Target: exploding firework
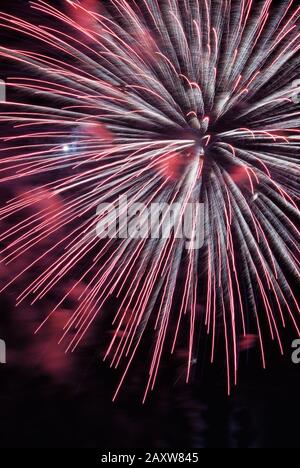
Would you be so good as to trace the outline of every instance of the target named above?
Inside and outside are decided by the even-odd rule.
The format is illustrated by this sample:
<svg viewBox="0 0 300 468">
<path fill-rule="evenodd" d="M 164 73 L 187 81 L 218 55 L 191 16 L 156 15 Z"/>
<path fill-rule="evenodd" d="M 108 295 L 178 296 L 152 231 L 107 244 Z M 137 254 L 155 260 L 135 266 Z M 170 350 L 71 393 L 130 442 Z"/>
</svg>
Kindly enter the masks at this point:
<svg viewBox="0 0 300 468">
<path fill-rule="evenodd" d="M 187 352 L 186 379 L 190 379 L 192 366 L 201 350 L 198 338 L 204 329 L 209 338 L 211 362 L 219 355 L 225 356 L 229 390 L 237 381 L 239 355 L 250 335 L 260 348 L 262 363 L 266 366 L 265 343 L 268 337 L 277 342 L 283 353 L 282 331 L 289 320 L 299 334 L 299 310 L 294 289 L 299 277 L 299 242 L 297 201 L 299 194 L 298 163 L 300 144 L 298 89 L 300 37 L 300 9 L 293 0 L 280 2 L 243 0 L 146 0 L 136 1 L 114 0 L 106 2 L 66 0 L 64 10 L 57 9 L 51 1 L 32 1 L 21 18 L 5 13 L 0 14 L 1 27 L 25 44 L 23 48 L 0 47 L 0 55 L 21 67 L 25 74 L 7 79 L 7 95 L 18 95 L 17 101 L 2 103 L 1 121 L 10 131 L 2 138 L 1 159 L 1 179 L 3 183 L 25 183 L 31 187 L 1 207 L 1 220 L 14 218 L 14 225 L 1 233 L 3 263 L 10 265 L 20 261 L 19 271 L 4 288 L 24 277 L 29 283 L 17 298 L 18 304 L 31 297 L 33 303 L 43 300 L 54 288 L 76 272 L 81 272 L 72 288 L 66 291 L 42 322 L 41 327 L 73 293 L 77 284 L 82 285 L 77 308 L 65 324 L 62 340 L 67 340 L 67 351 L 76 348 L 97 316 L 103 312 L 110 296 L 117 305 L 112 317 L 115 331 L 105 355 L 113 367 L 124 366 L 117 395 L 132 363 L 146 336 L 152 336 L 153 346 L 145 395 L 154 387 L 163 353 L 174 352 L 179 343 L 185 343 Z M 96 208 L 104 203 L 114 206 L 120 196 L 126 196 L 129 206 L 138 203 L 146 207 L 156 203 L 178 204 L 177 221 L 182 219 L 189 205 L 199 203 L 204 205 L 204 244 L 201 249 L 185 249 L 185 241 L 172 233 L 167 237 L 102 239 L 94 234 L 103 214 Z M 201 214 L 195 210 L 190 227 L 192 240 Z M 31 260 L 24 265 L 21 260 L 29 252 Z"/>
</svg>

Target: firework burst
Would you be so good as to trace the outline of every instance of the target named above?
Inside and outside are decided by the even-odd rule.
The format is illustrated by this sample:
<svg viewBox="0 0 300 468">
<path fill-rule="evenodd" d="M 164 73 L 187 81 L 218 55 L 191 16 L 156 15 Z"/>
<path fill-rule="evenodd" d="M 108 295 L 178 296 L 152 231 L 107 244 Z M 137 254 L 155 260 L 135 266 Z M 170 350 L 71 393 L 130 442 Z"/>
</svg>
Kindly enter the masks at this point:
<svg viewBox="0 0 300 468">
<path fill-rule="evenodd" d="M 274 5 L 273 1 L 231 0 L 157 0 L 92 2 L 66 0 L 64 10 L 58 10 L 51 1 L 31 1 L 26 13 L 20 18 L 7 13 L 0 13 L 1 27 L 31 46 L 18 49 L 0 46 L 0 55 L 23 68 L 25 76 L 11 77 L 7 82 L 8 96 L 19 94 L 18 101 L 2 103 L 0 121 L 10 129 L 2 139 L 0 168 L 2 183 L 26 181 L 31 187 L 25 195 L 17 196 L 0 208 L 1 219 L 18 216 L 18 222 L 1 234 L 3 262 L 18 262 L 28 251 L 32 259 L 9 283 L 24 275 L 30 281 L 17 299 L 17 304 L 31 297 L 33 302 L 41 300 L 76 270 L 82 272 L 76 284 L 60 298 L 58 304 L 45 318 L 43 325 L 81 282 L 86 282 L 76 310 L 65 325 L 62 340 L 67 340 L 67 351 L 76 348 L 98 314 L 102 312 L 110 295 L 118 305 L 113 317 L 115 332 L 105 355 L 114 367 L 125 366 L 117 395 L 135 356 L 149 329 L 154 340 L 145 397 L 155 384 L 163 352 L 174 352 L 179 340 L 186 340 L 188 382 L 201 330 L 205 329 L 209 337 L 211 361 L 215 360 L 217 352 L 226 356 L 228 390 L 236 383 L 241 337 L 257 335 L 263 367 L 266 363 L 264 344 L 268 337 L 277 342 L 282 352 L 281 332 L 289 320 L 299 334 L 299 310 L 293 287 L 299 278 L 299 233 L 297 229 L 299 185 L 299 105 L 296 98 L 299 85 L 300 11 L 293 0 Z M 202 249 L 185 250 L 184 241 L 172 235 L 168 238 L 101 240 L 95 234 L 100 215 L 96 208 L 101 203 L 115 203 L 122 194 L 132 203 L 181 203 L 180 219 L 190 203 L 203 202 L 205 213 L 205 241 Z M 41 271 L 36 267 L 53 253 L 57 258 Z M 27 217 L 27 209 L 36 206 L 35 214 Z"/>
</svg>

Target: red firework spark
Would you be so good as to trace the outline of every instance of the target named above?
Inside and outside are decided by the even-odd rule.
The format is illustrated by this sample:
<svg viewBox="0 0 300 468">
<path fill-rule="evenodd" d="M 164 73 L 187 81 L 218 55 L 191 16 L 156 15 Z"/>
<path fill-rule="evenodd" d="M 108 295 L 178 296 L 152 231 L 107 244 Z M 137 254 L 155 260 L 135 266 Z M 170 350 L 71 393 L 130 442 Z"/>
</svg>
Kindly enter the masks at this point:
<svg viewBox="0 0 300 468">
<path fill-rule="evenodd" d="M 4 103 L 0 121 L 10 125 L 10 131 L 1 139 L 5 146 L 1 151 L 1 179 L 3 183 L 24 181 L 33 187 L 9 201 L 0 210 L 1 220 L 17 215 L 22 217 L 1 235 L 3 262 L 8 265 L 19 261 L 30 252 L 30 259 L 2 290 L 37 268 L 36 274 L 17 298 L 17 304 L 33 296 L 32 304 L 43 299 L 88 259 L 90 263 L 41 324 L 45 324 L 82 283 L 86 285 L 79 294 L 77 310 L 65 323 L 62 341 L 73 331 L 66 348 L 74 351 L 111 295 L 119 302 L 113 318 L 115 331 L 105 356 L 116 369 L 123 362 L 124 370 L 116 397 L 147 331 L 152 330 L 154 344 L 144 399 L 155 384 L 163 352 L 169 347 L 173 353 L 183 330 L 187 340 L 187 382 L 195 359 L 195 337 L 203 326 L 211 338 L 211 361 L 215 361 L 216 349 L 223 335 L 227 369 L 228 392 L 237 379 L 239 351 L 259 343 L 263 367 L 266 363 L 264 344 L 267 335 L 277 342 L 282 353 L 281 330 L 289 319 L 299 334 L 299 307 L 292 287 L 299 279 L 299 232 L 296 225 L 299 190 L 299 105 L 295 96 L 299 87 L 300 9 L 293 0 L 276 6 L 269 0 L 258 6 L 251 0 L 204 0 L 144 0 L 140 3 L 112 0 L 104 4 L 94 1 L 66 1 L 67 14 L 46 1 L 30 1 L 30 10 L 38 12 L 38 21 L 26 13 L 20 18 L 7 13 L 0 13 L 1 26 L 20 39 L 27 37 L 32 47 L 19 49 L 0 47 L 0 55 L 20 65 L 26 74 L 8 79 L 8 94 L 23 93 L 27 98 Z M 184 242 L 172 236 L 167 239 L 100 239 L 94 234 L 101 215 L 97 210 L 99 203 L 114 203 L 125 193 L 131 205 L 142 202 L 146 208 L 155 203 L 180 204 L 179 219 L 183 218 L 189 204 L 202 201 L 205 207 L 205 243 L 201 250 L 184 250 Z M 199 212 L 193 218 L 190 239 L 195 234 Z M 26 213 L 33 205 L 36 211 L 28 217 Z"/>
</svg>

